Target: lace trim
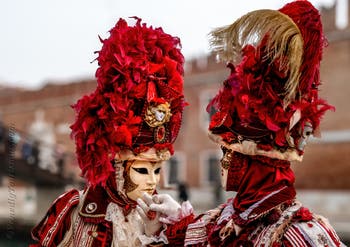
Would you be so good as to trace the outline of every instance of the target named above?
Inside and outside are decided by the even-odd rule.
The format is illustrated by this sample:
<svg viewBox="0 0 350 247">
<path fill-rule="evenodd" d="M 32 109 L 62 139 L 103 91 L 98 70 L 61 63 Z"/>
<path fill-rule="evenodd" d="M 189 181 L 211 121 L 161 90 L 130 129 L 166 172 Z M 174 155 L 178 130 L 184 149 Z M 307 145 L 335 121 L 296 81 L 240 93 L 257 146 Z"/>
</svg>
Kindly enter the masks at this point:
<svg viewBox="0 0 350 247">
<path fill-rule="evenodd" d="M 301 162 L 303 158 L 303 156 L 298 154 L 297 150 L 293 149 L 289 149 L 283 153 L 279 151 L 274 149 L 269 151 L 266 151 L 258 148 L 258 144 L 253 141 L 251 141 L 245 140 L 240 143 L 229 144 L 222 140 L 222 137 L 218 135 L 212 134 L 214 133 L 209 133 L 209 137 L 211 138 L 213 142 L 217 143 L 231 150 L 247 155 L 260 155 L 269 157 L 274 159 L 278 159 L 292 161 L 297 161 Z"/>
<path fill-rule="evenodd" d="M 116 204 L 112 202 L 110 202 L 107 208 L 105 220 L 112 222 L 113 228 L 113 247 L 124 247 L 133 246 L 137 247 L 142 246 L 146 246 L 153 243 L 157 243 L 162 242 L 167 243 L 167 239 L 163 232 L 158 236 L 153 236 L 149 237 L 145 235 L 145 227 L 141 217 L 135 209 L 132 209 L 130 213 L 125 217 L 123 213 L 123 209 Z"/>
</svg>

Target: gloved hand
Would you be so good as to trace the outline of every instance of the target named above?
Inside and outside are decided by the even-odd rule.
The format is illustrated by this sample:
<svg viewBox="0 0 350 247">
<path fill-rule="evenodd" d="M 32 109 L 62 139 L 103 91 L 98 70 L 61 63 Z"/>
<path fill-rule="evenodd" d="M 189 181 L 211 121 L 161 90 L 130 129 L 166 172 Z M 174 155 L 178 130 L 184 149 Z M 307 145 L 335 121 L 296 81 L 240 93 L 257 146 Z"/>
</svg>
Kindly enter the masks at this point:
<svg viewBox="0 0 350 247">
<path fill-rule="evenodd" d="M 158 219 L 162 222 L 166 223 L 169 222 L 165 219 L 169 217 L 173 219 L 178 219 L 181 212 L 181 208 L 180 204 L 169 195 L 167 194 L 156 194 L 158 195 L 153 195 L 152 199 L 153 203 L 149 204 L 149 209 L 161 213 L 161 217 Z"/>
<path fill-rule="evenodd" d="M 155 234 L 161 228 L 162 224 L 159 220 L 160 214 L 159 212 L 153 211 L 150 209 L 148 205 L 153 203 L 152 198 L 149 194 L 144 194 L 149 196 L 144 196 L 143 199 L 145 200 L 143 200 L 139 198 L 137 200 L 138 205 L 136 208 L 145 225 L 145 234 L 149 237 Z"/>
</svg>

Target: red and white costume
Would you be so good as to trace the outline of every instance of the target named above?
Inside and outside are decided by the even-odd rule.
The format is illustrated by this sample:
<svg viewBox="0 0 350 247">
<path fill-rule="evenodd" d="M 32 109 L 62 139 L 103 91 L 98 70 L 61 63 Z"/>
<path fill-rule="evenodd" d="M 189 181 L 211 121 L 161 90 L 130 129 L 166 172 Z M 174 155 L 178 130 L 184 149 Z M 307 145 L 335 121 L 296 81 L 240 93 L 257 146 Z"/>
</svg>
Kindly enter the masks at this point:
<svg viewBox="0 0 350 247">
<path fill-rule="evenodd" d="M 164 237 L 149 237 L 145 235 L 145 226 L 138 213 L 135 209 L 136 203 L 126 200 L 122 200 L 120 196 L 107 187 L 96 186 L 94 189 L 90 187 L 83 191 L 72 190 L 59 197 L 53 204 L 44 218 L 33 231 L 33 237 L 38 240 L 38 244 L 31 246 L 72 246 L 97 247 L 110 246 L 117 247 L 140 246 L 147 246 L 153 243 L 162 242 L 166 241 Z"/>
<path fill-rule="evenodd" d="M 116 247 L 133 246 L 145 246 L 153 243 L 164 242 L 165 237 L 146 236 L 145 225 L 136 209 L 136 202 L 128 198 L 126 190 L 128 186 L 126 166 L 127 161 L 138 160 L 152 162 L 159 162 L 169 159 L 173 152 L 173 144 L 178 134 L 181 125 L 183 109 L 186 105 L 183 93 L 183 72 L 184 58 L 180 51 L 181 46 L 179 38 L 167 34 L 160 28 L 149 27 L 134 16 L 135 26 L 130 26 L 121 18 L 110 31 L 110 37 L 101 41 L 103 45 L 97 59 L 99 66 L 96 72 L 97 86 L 94 92 L 81 98 L 73 107 L 76 111 L 76 121 L 71 125 L 72 135 L 75 140 L 77 158 L 83 175 L 88 182 L 85 191 L 72 190 L 59 197 L 53 204 L 42 221 L 33 229 L 32 236 L 36 243 L 32 246 L 79 246 L 83 247 L 94 246 L 112 246 Z"/>
<path fill-rule="evenodd" d="M 321 116 L 328 110 L 333 108 L 323 100 L 318 98 L 318 87 L 320 83 L 319 70 L 323 47 L 325 42 L 319 12 L 307 1 L 296 1 L 288 4 L 279 10 L 257 10 L 244 15 L 231 25 L 216 29 L 211 34 L 211 45 L 220 58 L 226 61 L 231 71 L 229 77 L 225 80 L 221 89 L 209 105 L 207 110 L 214 111 L 209 128 L 211 139 L 220 145 L 223 151 L 223 158 L 221 162 L 222 171 L 227 171 L 226 191 L 237 191 L 236 196 L 217 208 L 195 217 L 188 208 L 182 209 L 181 217 L 163 221 L 168 223 L 166 233 L 170 246 L 232 246 L 236 247 L 263 246 L 306 246 L 341 246 L 342 244 L 334 230 L 325 218 L 312 213 L 296 200 L 296 192 L 294 188 L 294 174 L 290 167 L 290 161 L 302 161 L 305 143 L 309 135 L 317 133 Z M 150 208 L 165 212 L 166 205 L 151 203 Z"/>
<path fill-rule="evenodd" d="M 170 246 L 262 246 L 330 246 L 343 246 L 334 230 L 327 220 L 321 216 L 312 213 L 295 199 L 296 193 L 293 186 L 294 179 L 293 174 L 289 167 L 288 161 L 278 167 L 268 166 L 275 162 L 269 158 L 249 156 L 237 153 L 239 162 L 247 162 L 247 170 L 242 179 L 237 176 L 240 181 L 240 185 L 236 196 L 216 208 L 198 216 L 193 215 L 187 208 L 181 210 L 190 212 L 167 225 L 166 235 Z"/>
</svg>

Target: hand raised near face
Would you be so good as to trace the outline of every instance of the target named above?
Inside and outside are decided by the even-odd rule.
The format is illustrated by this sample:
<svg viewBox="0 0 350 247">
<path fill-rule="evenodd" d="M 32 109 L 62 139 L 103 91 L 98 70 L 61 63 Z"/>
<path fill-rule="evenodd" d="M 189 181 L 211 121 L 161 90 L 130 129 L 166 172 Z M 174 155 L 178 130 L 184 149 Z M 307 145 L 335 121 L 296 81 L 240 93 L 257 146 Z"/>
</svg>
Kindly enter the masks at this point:
<svg viewBox="0 0 350 247">
<path fill-rule="evenodd" d="M 146 193 L 144 194 L 147 195 L 147 199 L 145 199 L 145 201 L 140 198 L 136 199 L 138 204 L 136 208 L 145 225 L 145 233 L 147 236 L 151 236 L 158 232 L 162 225 L 159 218 L 160 218 L 160 213 L 155 211 L 151 210 L 149 206 L 150 202 L 151 199 L 152 201 L 152 197 Z"/>
<path fill-rule="evenodd" d="M 180 204 L 169 195 L 167 194 L 158 194 L 151 196 L 147 194 L 144 194 L 142 198 L 143 202 L 142 207 L 144 208 L 144 212 L 154 211 L 160 214 L 159 222 L 160 221 L 165 223 L 169 222 L 165 219 L 170 217 L 173 218 L 177 218 L 179 215 L 181 208 Z"/>
</svg>

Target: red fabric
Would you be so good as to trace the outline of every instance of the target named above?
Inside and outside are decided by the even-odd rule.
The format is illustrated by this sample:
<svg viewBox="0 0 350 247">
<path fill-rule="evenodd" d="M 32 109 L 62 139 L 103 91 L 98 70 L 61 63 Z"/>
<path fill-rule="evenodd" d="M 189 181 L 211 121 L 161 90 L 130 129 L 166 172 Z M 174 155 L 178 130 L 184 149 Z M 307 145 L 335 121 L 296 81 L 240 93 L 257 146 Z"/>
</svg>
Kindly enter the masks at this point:
<svg viewBox="0 0 350 247">
<path fill-rule="evenodd" d="M 247 162 L 247 167 L 244 174 L 241 179 L 237 192 L 233 202 L 234 209 L 237 216 L 242 212 L 246 210 L 251 206 L 261 200 L 265 197 L 279 190 L 282 190 L 275 195 L 270 197 L 257 207 L 256 210 L 251 212 L 251 214 L 259 214 L 259 211 L 267 211 L 287 201 L 294 199 L 296 193 L 293 186 L 295 179 L 294 174 L 290 167 L 290 162 L 268 158 L 263 156 L 252 156 L 240 154 L 236 154 L 241 157 L 241 162 Z M 240 223 L 245 223 L 241 221 Z"/>
<path fill-rule="evenodd" d="M 311 212 L 310 212 L 308 208 L 302 207 L 294 214 L 293 219 L 293 221 L 309 221 L 313 219 L 313 216 Z"/>
<path fill-rule="evenodd" d="M 249 234 L 253 231 L 255 226 L 248 226 L 243 229 L 242 230 L 238 236 L 237 237 L 234 231 L 223 241 L 220 237 L 220 232 L 227 222 L 225 220 L 221 225 L 217 225 L 215 220 L 214 221 L 207 225 L 208 237 L 208 242 L 210 246 L 221 247 L 240 247 L 242 246 L 247 247 L 251 247 L 253 246 L 253 242 L 249 240 Z"/>
<path fill-rule="evenodd" d="M 166 234 L 167 238 L 169 242 L 169 246 L 184 246 L 184 242 L 187 228 L 189 224 L 193 222 L 194 218 L 194 216 L 195 215 L 191 214 L 175 224 L 171 225 L 167 225 Z"/>
<path fill-rule="evenodd" d="M 31 246 L 43 246 L 54 247 L 58 245 L 63 238 L 66 232 L 69 228 L 71 224 L 71 220 L 70 215 L 73 209 L 78 205 L 79 201 L 79 193 L 76 189 L 72 189 L 56 199 L 50 208 L 47 212 L 45 216 L 37 226 L 33 228 L 32 233 L 32 237 L 37 243 Z"/>
<path fill-rule="evenodd" d="M 116 183 L 115 178 L 116 177 L 112 176 L 108 179 L 107 184 L 107 186 L 105 188 L 109 197 L 109 201 L 113 201 L 115 203 L 124 210 L 123 211 L 124 216 L 128 215 L 131 211 L 132 209 L 136 207 L 136 202 L 130 199 L 126 196 L 118 192 L 124 188 L 119 188 L 118 190 Z"/>
<path fill-rule="evenodd" d="M 303 62 L 301 68 L 301 72 L 300 85 L 299 89 L 303 95 L 309 92 L 313 85 L 317 87 L 320 83 L 320 62 L 322 58 L 323 47 L 326 45 L 326 40 L 323 34 L 323 31 L 321 19 L 319 11 L 309 2 L 304 0 L 299 0 L 287 4 L 282 8 L 279 11 L 289 16 L 294 22 L 298 27 L 301 32 L 303 39 L 304 47 Z"/>
<path fill-rule="evenodd" d="M 228 173 L 226 185 L 226 190 L 229 191 L 238 191 L 240 185 L 248 167 L 248 159 L 245 158 L 245 156 L 235 151 L 232 155 L 231 163 L 228 169 Z"/>
<path fill-rule="evenodd" d="M 93 247 L 108 247 L 112 245 L 113 237 L 113 227 L 112 222 L 109 222 L 105 221 L 98 224 L 97 232 L 98 236 L 94 239 L 92 246 Z"/>
</svg>

